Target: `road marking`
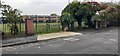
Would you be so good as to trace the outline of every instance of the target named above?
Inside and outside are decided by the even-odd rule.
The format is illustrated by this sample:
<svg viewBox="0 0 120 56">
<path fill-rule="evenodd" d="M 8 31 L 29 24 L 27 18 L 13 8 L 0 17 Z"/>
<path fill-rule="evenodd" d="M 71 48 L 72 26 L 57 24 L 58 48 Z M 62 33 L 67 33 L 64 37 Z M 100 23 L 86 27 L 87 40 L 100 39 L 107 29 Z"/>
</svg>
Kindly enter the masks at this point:
<svg viewBox="0 0 120 56">
<path fill-rule="evenodd" d="M 18 48 L 10 47 L 5 48 L 3 49 L 2 47 L 3 50 L 12 51 Z"/>
<path fill-rule="evenodd" d="M 47 43 L 40 43 L 44 45 L 45 44 Z"/>
<path fill-rule="evenodd" d="M 118 41 L 115 39 L 108 39 L 111 41 Z"/>
<path fill-rule="evenodd" d="M 73 38 L 67 38 L 62 40 L 69 41 L 77 41 L 81 39 Z"/>
<path fill-rule="evenodd" d="M 112 33 L 104 33 L 108 35 Z"/>
<path fill-rule="evenodd" d="M 41 46 L 38 46 L 38 48 L 41 48 Z"/>
<path fill-rule="evenodd" d="M 60 44 L 49 44 L 50 47 L 60 47 L 62 45 Z"/>
</svg>

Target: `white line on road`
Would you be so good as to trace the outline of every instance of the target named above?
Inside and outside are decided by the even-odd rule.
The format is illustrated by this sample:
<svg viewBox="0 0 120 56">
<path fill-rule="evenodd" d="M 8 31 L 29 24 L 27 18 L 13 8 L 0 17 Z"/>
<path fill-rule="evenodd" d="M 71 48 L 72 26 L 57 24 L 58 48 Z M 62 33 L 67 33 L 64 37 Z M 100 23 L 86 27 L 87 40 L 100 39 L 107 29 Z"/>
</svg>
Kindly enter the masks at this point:
<svg viewBox="0 0 120 56">
<path fill-rule="evenodd" d="M 115 39 L 108 39 L 111 41 L 118 41 Z"/>
</svg>

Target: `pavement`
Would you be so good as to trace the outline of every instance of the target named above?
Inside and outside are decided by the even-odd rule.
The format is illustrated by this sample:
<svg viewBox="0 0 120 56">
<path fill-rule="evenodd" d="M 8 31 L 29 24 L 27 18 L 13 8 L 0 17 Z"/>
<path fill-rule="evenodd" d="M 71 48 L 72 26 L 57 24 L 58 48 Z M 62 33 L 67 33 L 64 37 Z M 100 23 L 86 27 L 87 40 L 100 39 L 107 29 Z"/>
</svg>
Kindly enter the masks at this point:
<svg viewBox="0 0 120 56">
<path fill-rule="evenodd" d="M 17 37 L 15 38 L 2 40 L 2 46 L 1 44 L 2 47 L 13 46 L 22 44 L 26 44 L 32 42 L 30 43 L 38 41 L 37 40 L 37 35 L 35 36 L 23 37 Z"/>
<path fill-rule="evenodd" d="M 118 28 L 107 28 L 103 30 L 90 31 L 84 32 L 83 32 L 81 36 L 81 34 L 73 36 L 71 36 L 64 38 L 51 39 L 51 40 L 39 42 L 26 44 L 22 45 L 11 46 L 7 47 L 3 47 L 2 50 L 2 54 L 118 54 L 118 37 L 119 39 L 118 34 Z M 78 31 L 77 31 L 76 33 L 82 33 Z"/>
<path fill-rule="evenodd" d="M 57 32 L 59 33 L 54 33 L 46 34 L 38 35 L 26 37 L 14 38 L 10 39 L 2 40 L 2 47 L 12 46 L 24 44 L 37 42 L 40 41 L 44 41 L 48 40 L 53 39 L 64 37 L 72 36 L 79 35 L 83 35 L 81 33 L 71 32 Z"/>
<path fill-rule="evenodd" d="M 82 35 L 82 33 L 70 32 L 60 32 L 58 33 L 52 33 L 48 34 L 38 35 L 37 40 L 41 40 L 39 41 L 43 40 L 56 39 L 56 38 L 67 37 L 78 35 Z"/>
</svg>

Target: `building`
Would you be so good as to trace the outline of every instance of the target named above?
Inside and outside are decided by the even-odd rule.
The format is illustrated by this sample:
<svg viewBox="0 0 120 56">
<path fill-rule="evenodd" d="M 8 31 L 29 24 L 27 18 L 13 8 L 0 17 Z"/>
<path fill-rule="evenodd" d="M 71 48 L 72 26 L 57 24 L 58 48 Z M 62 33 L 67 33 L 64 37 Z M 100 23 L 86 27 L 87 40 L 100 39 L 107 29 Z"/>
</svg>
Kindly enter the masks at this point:
<svg viewBox="0 0 120 56">
<path fill-rule="evenodd" d="M 60 16 L 56 15 L 49 15 L 51 16 L 47 15 L 23 15 L 23 21 L 25 21 L 25 19 L 33 19 L 34 22 L 37 22 L 35 21 L 40 22 L 59 22 L 60 20 Z"/>
</svg>

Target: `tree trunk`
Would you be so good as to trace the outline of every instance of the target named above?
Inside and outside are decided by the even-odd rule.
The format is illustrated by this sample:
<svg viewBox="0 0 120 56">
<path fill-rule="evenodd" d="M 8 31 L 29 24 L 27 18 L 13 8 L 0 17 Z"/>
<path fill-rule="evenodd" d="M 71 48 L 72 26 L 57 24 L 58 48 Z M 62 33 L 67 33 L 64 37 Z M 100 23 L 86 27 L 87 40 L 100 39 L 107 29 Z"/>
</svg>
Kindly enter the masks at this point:
<svg viewBox="0 0 120 56">
<path fill-rule="evenodd" d="M 120 28 L 120 20 L 118 18 L 117 23 Z"/>
<path fill-rule="evenodd" d="M 67 31 L 69 29 L 67 28 L 69 27 L 65 26 L 63 31 Z"/>
<path fill-rule="evenodd" d="M 96 29 L 98 29 L 98 21 L 96 21 Z"/>
<path fill-rule="evenodd" d="M 82 17 L 84 16 L 75 16 L 76 19 L 78 23 L 78 28 L 81 28 L 82 24 Z"/>
<path fill-rule="evenodd" d="M 62 23 L 62 29 L 63 31 L 67 31 L 68 29 L 67 23 L 63 22 Z"/>
<path fill-rule="evenodd" d="M 100 27 L 105 28 L 107 27 L 107 21 L 103 20 L 100 22 Z"/>
<path fill-rule="evenodd" d="M 94 23 L 94 28 L 97 29 L 98 29 L 98 21 L 95 20 Z"/>
<path fill-rule="evenodd" d="M 74 30 L 74 22 L 72 22 L 71 25 L 71 30 Z"/>
<path fill-rule="evenodd" d="M 16 22 L 14 25 L 14 29 L 12 30 L 14 30 L 14 34 L 18 34 L 18 27 Z"/>
<path fill-rule="evenodd" d="M 11 34 L 14 34 L 14 24 L 12 24 L 11 28 L 10 31 L 11 29 Z"/>
<path fill-rule="evenodd" d="M 87 17 L 88 27 L 91 28 L 92 28 L 92 22 L 91 17 L 93 16 L 89 16 Z"/>
</svg>

